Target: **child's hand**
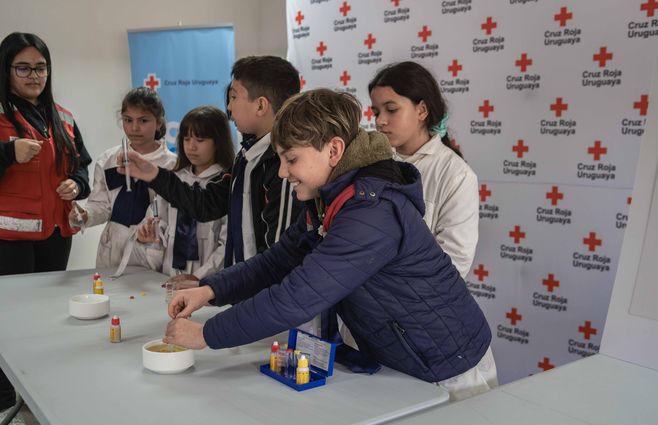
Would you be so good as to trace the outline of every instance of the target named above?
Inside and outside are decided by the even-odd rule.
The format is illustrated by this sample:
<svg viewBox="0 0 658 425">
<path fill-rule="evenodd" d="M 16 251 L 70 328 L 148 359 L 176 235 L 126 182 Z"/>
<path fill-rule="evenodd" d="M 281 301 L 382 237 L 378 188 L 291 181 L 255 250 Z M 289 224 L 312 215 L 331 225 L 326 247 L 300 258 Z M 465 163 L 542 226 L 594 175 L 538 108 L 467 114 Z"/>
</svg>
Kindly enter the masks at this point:
<svg viewBox="0 0 658 425">
<path fill-rule="evenodd" d="M 69 213 L 68 217 L 69 223 L 72 227 L 77 227 L 82 228 L 86 224 L 88 217 L 87 212 L 74 201 L 72 201 L 72 208 Z"/>
<path fill-rule="evenodd" d="M 182 319 L 174 319 L 167 325 L 165 338 L 163 340 L 164 343 L 177 345 L 192 349 L 204 349 L 207 345 L 203 336 L 203 325 L 189 320 L 180 318 Z"/>
<path fill-rule="evenodd" d="M 168 309 L 168 314 L 172 319 L 189 318 L 193 312 L 200 308 L 215 297 L 213 290 L 208 286 L 197 287 L 199 288 L 185 289 L 177 292 L 169 304 Z"/>
<path fill-rule="evenodd" d="M 147 182 L 154 180 L 158 173 L 158 167 L 142 157 L 139 153 L 132 151 L 128 151 L 129 166 L 128 164 L 130 176 Z M 119 152 L 117 156 L 117 171 L 121 174 L 126 174 L 126 169 L 123 162 L 124 161 L 123 152 Z"/>
<path fill-rule="evenodd" d="M 199 285 L 199 278 L 198 278 L 192 274 L 179 274 L 168 279 L 161 287 L 166 287 L 169 285 L 173 285 L 176 290 L 184 289 L 197 288 Z"/>
<path fill-rule="evenodd" d="M 156 228 L 158 220 L 150 216 L 143 225 L 138 228 L 137 240 L 142 243 L 160 243 L 156 233 Z"/>
</svg>

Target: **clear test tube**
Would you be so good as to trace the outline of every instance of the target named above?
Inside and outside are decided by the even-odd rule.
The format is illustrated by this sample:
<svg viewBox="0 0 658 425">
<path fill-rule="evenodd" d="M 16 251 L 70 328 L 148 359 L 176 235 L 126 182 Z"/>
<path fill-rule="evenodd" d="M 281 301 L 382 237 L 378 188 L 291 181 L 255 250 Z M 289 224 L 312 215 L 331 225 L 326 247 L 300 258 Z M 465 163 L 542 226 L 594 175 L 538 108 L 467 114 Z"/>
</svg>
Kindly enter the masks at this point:
<svg viewBox="0 0 658 425">
<path fill-rule="evenodd" d="M 153 200 L 152 203 L 152 209 L 154 219 L 159 217 L 158 203 L 157 200 L 157 195 L 155 195 Z"/>
<path fill-rule="evenodd" d="M 126 187 L 126 191 L 129 192 L 131 191 L 131 179 L 129 170 L 129 166 L 128 151 L 129 151 L 128 146 L 129 141 L 125 136 L 122 140 L 123 164 L 125 171 Z"/>
</svg>

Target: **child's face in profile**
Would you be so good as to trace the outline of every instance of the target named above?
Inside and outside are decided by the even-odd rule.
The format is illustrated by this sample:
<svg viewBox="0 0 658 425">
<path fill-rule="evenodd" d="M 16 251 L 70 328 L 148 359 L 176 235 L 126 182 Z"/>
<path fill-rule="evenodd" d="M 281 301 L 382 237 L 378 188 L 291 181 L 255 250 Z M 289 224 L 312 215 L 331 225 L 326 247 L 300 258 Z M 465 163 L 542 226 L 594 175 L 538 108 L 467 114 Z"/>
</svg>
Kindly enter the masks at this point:
<svg viewBox="0 0 658 425">
<path fill-rule="evenodd" d="M 185 154 L 193 166 L 193 171 L 197 175 L 209 168 L 214 162 L 214 155 L 215 151 L 214 140 L 211 138 L 206 138 L 189 135 L 183 138 L 183 145 Z"/>
<path fill-rule="evenodd" d="M 231 119 L 235 122 L 236 126 L 241 133 L 250 134 L 254 134 L 253 122 L 255 117 L 257 116 L 258 104 L 256 100 L 251 101 L 247 90 L 243 84 L 238 80 L 233 79 L 229 91 L 229 101 L 227 108 L 230 112 Z"/>
<path fill-rule="evenodd" d="M 300 201 L 305 201 L 314 199 L 319 196 L 319 189 L 328 182 L 329 177 L 333 169 L 330 144 L 325 144 L 321 152 L 311 146 L 303 146 L 295 147 L 285 150 L 278 146 L 276 148 L 281 164 L 279 170 L 279 177 L 288 179 Z"/>
<path fill-rule="evenodd" d="M 427 117 L 427 110 L 423 101 L 416 105 L 409 98 L 399 95 L 389 86 L 383 87 L 375 87 L 370 94 L 372 105 L 372 109 L 376 117 L 376 129 L 387 136 L 392 147 L 403 153 L 406 145 L 412 146 L 417 146 L 419 141 L 426 142 L 427 132 L 425 120 Z"/>
</svg>

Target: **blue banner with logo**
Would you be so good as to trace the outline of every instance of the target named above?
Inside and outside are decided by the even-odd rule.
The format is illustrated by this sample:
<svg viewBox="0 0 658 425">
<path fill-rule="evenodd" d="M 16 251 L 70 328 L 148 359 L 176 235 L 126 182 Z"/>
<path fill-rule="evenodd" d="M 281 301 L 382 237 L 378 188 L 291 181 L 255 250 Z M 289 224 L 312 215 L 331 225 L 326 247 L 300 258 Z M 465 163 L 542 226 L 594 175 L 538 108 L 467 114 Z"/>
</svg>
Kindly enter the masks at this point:
<svg viewBox="0 0 658 425">
<path fill-rule="evenodd" d="M 128 39 L 130 54 L 132 83 L 133 87 L 147 86 L 156 90 L 163 101 L 166 110 L 167 128 L 166 141 L 170 149 L 175 150 L 175 140 L 181 119 L 192 108 L 203 105 L 214 105 L 226 112 L 225 91 L 230 81 L 230 73 L 235 57 L 234 30 L 232 26 L 217 27 L 156 29 L 150 30 L 128 30 Z"/>
</svg>

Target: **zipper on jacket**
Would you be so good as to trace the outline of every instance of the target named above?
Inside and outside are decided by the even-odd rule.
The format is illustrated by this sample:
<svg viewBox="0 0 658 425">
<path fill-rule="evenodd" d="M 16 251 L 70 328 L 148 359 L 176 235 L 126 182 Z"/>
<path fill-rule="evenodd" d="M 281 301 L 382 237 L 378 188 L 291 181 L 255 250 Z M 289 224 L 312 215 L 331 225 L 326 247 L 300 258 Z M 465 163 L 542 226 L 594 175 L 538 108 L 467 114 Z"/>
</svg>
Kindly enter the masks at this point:
<svg viewBox="0 0 658 425">
<path fill-rule="evenodd" d="M 421 366 L 426 370 L 430 369 L 425 362 L 411 345 L 408 340 L 406 334 L 406 330 L 396 321 L 392 321 L 391 323 L 394 331 L 403 346 L 409 355 Z"/>
</svg>

